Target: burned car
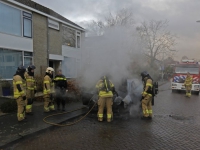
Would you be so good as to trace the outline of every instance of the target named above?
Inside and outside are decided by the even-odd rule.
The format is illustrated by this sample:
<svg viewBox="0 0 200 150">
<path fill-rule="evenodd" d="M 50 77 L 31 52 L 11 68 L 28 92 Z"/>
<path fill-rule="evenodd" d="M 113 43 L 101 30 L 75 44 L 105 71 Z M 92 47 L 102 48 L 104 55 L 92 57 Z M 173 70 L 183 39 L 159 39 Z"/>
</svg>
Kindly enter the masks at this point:
<svg viewBox="0 0 200 150">
<path fill-rule="evenodd" d="M 128 79 L 124 80 L 120 86 L 116 90 L 118 94 L 118 96 L 115 94 L 114 93 L 113 100 L 113 113 L 119 113 L 128 112 L 130 111 L 130 107 L 134 105 L 139 107 L 141 98 L 142 97 L 141 95 L 143 88 L 142 82 L 139 80 L 135 78 L 133 79 Z M 96 91 L 87 90 L 82 90 L 82 101 L 83 105 L 87 105 L 89 108 L 90 110 L 93 106 L 93 112 L 97 112 L 98 110 L 97 102 L 98 100 L 98 94 L 94 92 Z"/>
</svg>

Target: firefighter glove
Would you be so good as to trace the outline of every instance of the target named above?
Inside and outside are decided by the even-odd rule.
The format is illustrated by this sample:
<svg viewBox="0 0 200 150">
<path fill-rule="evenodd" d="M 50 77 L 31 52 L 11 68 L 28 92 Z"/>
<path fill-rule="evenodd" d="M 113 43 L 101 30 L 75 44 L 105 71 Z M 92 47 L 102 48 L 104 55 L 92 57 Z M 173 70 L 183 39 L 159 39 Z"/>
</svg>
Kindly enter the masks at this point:
<svg viewBox="0 0 200 150">
<path fill-rule="evenodd" d="M 21 97 L 24 99 L 22 100 L 26 100 L 26 96 Z"/>
</svg>

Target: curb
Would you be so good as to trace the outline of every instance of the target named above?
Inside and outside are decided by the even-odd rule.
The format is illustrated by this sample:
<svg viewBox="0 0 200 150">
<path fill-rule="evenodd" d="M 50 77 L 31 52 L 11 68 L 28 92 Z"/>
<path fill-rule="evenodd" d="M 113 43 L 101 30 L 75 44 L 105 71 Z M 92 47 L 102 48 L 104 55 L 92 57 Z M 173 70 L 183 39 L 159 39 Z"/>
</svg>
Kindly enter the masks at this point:
<svg viewBox="0 0 200 150">
<path fill-rule="evenodd" d="M 8 140 L 3 143 L 0 143 L 0 149 L 7 148 L 12 145 L 15 144 L 21 140 L 27 138 L 25 137 L 30 137 L 30 135 L 34 135 L 39 133 L 43 133 L 41 132 L 46 131 L 52 128 L 56 128 L 55 127 L 54 125 L 46 124 L 46 126 L 44 127 L 38 128 L 31 131 L 25 132 L 27 133 L 19 134 Z M 72 115 L 68 117 L 65 119 L 60 120 L 54 123 L 60 124 L 73 119 L 82 115 L 83 115 L 88 112 L 88 110 L 86 106 L 85 108 L 83 108 L 79 110 L 74 112 L 75 113 L 74 115 L 72 111 Z"/>
</svg>

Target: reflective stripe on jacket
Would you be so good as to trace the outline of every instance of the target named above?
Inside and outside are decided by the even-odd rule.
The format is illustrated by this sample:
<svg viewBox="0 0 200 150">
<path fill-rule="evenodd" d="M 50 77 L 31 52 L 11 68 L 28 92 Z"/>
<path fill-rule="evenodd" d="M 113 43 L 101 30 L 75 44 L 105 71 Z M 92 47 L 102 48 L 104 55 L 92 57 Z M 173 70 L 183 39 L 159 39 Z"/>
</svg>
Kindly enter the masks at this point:
<svg viewBox="0 0 200 150">
<path fill-rule="evenodd" d="M 187 76 L 185 80 L 184 85 L 189 86 L 193 85 L 192 84 L 193 78 L 191 76 Z"/>
<path fill-rule="evenodd" d="M 26 72 L 24 76 L 25 76 L 26 82 L 26 89 L 31 90 L 36 90 L 36 84 L 35 80 L 33 76 L 31 76 Z"/>
<path fill-rule="evenodd" d="M 113 97 L 113 94 L 110 88 L 108 92 L 102 88 L 106 85 L 104 84 L 110 84 L 111 89 L 113 86 L 114 88 L 114 85 L 110 80 L 109 83 L 104 83 L 103 80 L 99 80 L 96 85 L 96 89 L 97 88 L 99 92 L 99 96 L 102 97 Z"/>
<path fill-rule="evenodd" d="M 152 96 L 152 94 L 147 92 L 150 86 L 151 90 L 153 90 L 152 87 L 153 87 L 152 80 L 151 79 L 147 79 L 145 84 L 144 87 L 144 91 L 142 92 L 142 96 L 145 97 L 147 95 Z"/>
<path fill-rule="evenodd" d="M 25 96 L 25 93 L 23 83 L 23 79 L 20 77 L 22 76 L 16 75 L 14 76 L 13 77 L 13 86 L 14 98 L 17 98 L 21 96 Z M 17 87 L 17 84 L 21 86 L 20 87 L 22 91 L 19 91 Z"/>
<path fill-rule="evenodd" d="M 55 88 L 58 89 L 63 89 L 61 90 L 66 89 L 67 89 L 67 80 L 65 76 L 63 75 L 56 75 L 53 81 L 55 84 Z"/>
</svg>

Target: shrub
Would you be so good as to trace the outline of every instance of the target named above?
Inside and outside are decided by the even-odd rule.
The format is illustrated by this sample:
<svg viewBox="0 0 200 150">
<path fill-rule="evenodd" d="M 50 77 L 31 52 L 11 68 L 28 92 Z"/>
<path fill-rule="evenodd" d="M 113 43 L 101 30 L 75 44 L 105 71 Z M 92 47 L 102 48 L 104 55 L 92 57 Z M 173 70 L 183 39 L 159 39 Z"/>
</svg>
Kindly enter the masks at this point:
<svg viewBox="0 0 200 150">
<path fill-rule="evenodd" d="M 3 113 L 7 113 L 16 112 L 17 110 L 17 105 L 16 100 L 12 99 L 10 100 L 9 100 L 0 105 L 0 108 Z"/>
<path fill-rule="evenodd" d="M 67 81 L 68 85 L 68 89 L 69 93 L 74 93 L 76 95 L 80 95 L 80 90 L 79 85 L 75 79 L 68 79 Z"/>
</svg>

